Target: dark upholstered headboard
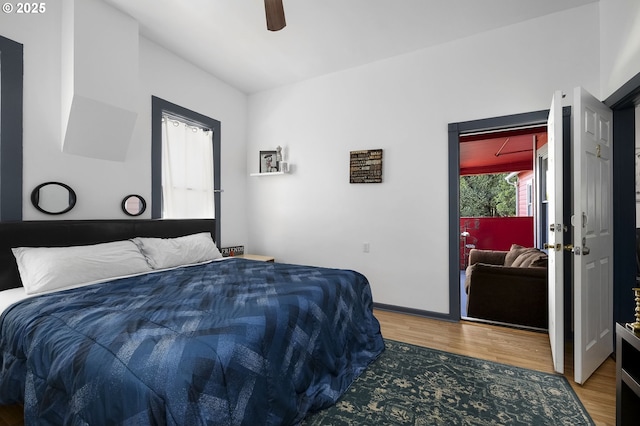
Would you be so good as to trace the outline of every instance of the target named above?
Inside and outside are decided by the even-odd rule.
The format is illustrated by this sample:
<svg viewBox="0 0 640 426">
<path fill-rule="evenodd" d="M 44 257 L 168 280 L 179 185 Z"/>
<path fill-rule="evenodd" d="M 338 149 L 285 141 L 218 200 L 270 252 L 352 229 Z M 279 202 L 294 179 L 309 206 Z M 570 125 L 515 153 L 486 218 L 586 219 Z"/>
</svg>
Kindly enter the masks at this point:
<svg viewBox="0 0 640 426">
<path fill-rule="evenodd" d="M 0 222 L 0 291 L 6 289 L 20 287 L 21 283 L 16 263 L 11 248 L 16 247 L 54 247 L 76 245 L 84 245 L 123 240 L 138 236 L 143 237 L 152 237 L 171 238 L 206 231 L 211 232 L 213 239 L 217 243 L 215 233 L 215 219 L 120 219 L 116 220 L 83 220 Z"/>
</svg>

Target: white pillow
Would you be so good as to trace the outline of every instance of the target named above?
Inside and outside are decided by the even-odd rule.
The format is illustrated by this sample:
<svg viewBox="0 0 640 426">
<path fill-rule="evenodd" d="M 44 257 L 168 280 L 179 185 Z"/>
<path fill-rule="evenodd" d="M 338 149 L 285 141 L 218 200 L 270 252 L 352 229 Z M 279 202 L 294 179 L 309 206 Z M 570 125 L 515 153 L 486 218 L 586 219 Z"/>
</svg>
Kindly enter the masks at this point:
<svg viewBox="0 0 640 426">
<path fill-rule="evenodd" d="M 152 270 L 134 243 L 129 240 L 91 245 L 62 247 L 27 247 L 11 248 L 16 260 L 23 285 L 27 294 L 35 294 L 82 284 L 87 284 L 127 275 L 148 272 Z"/>
<path fill-rule="evenodd" d="M 210 233 L 205 232 L 174 238 L 161 238 L 139 237 L 133 238 L 132 241 L 137 245 L 149 264 L 154 269 L 162 269 L 205 262 L 217 259 L 222 257 L 212 238 Z"/>
</svg>

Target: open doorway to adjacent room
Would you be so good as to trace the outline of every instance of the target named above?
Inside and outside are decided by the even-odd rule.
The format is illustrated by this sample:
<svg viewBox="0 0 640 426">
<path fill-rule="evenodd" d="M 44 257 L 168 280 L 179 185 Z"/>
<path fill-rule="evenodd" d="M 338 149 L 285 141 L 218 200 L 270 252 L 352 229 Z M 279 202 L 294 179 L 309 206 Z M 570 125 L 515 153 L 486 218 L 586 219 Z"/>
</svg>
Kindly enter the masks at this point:
<svg viewBox="0 0 640 426">
<path fill-rule="evenodd" d="M 504 252 L 508 252 L 514 244 L 526 248 L 542 248 L 546 238 L 546 193 L 545 189 L 547 129 L 545 123 L 491 130 L 465 133 L 459 135 L 459 218 L 460 242 L 459 246 L 460 272 L 460 311 L 462 319 L 535 328 L 546 328 L 526 319 L 519 320 L 517 312 L 508 313 L 509 300 L 508 280 L 520 278 L 510 275 L 514 270 L 507 271 L 489 262 L 504 262 Z M 474 289 L 475 296 L 482 298 L 482 308 L 471 313 L 467 309 L 469 301 L 467 289 L 477 278 L 479 283 Z M 469 269 L 470 261 L 487 264 L 486 272 L 490 274 L 485 280 L 479 267 Z M 546 271 L 539 271 L 540 291 L 546 291 Z M 538 285 L 534 278 L 528 277 L 534 286 Z M 475 273 L 473 277 L 467 277 L 467 271 Z"/>
</svg>

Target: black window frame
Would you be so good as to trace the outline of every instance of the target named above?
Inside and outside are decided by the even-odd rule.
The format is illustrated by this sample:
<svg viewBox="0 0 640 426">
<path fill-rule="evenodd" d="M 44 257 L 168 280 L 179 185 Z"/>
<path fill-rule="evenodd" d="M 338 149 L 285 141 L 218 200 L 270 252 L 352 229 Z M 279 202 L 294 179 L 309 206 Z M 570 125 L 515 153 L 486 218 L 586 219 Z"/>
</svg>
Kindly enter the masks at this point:
<svg viewBox="0 0 640 426">
<path fill-rule="evenodd" d="M 221 182 L 220 164 L 221 138 L 221 123 L 217 120 L 152 95 L 152 150 L 151 154 L 152 176 L 151 211 L 151 218 L 156 219 L 162 218 L 162 118 L 165 113 L 212 130 L 213 136 L 214 195 L 215 209 L 215 238 L 217 246 L 221 247 L 221 192 L 220 188 Z"/>
</svg>

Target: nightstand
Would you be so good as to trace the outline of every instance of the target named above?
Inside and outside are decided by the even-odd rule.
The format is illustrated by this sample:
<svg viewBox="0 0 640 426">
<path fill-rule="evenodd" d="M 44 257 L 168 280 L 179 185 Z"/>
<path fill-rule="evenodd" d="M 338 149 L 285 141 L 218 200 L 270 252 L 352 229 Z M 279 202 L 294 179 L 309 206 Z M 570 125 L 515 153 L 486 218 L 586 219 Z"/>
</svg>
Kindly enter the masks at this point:
<svg viewBox="0 0 640 426">
<path fill-rule="evenodd" d="M 243 255 L 239 255 L 235 256 L 235 257 L 247 259 L 252 260 L 267 262 L 275 262 L 275 260 L 273 256 L 267 256 L 251 254 L 241 254 Z"/>
<path fill-rule="evenodd" d="M 617 426 L 636 425 L 640 415 L 640 337 L 626 327 L 621 324 L 616 324 L 616 331 L 617 340 L 616 349 L 616 422 Z"/>
</svg>

